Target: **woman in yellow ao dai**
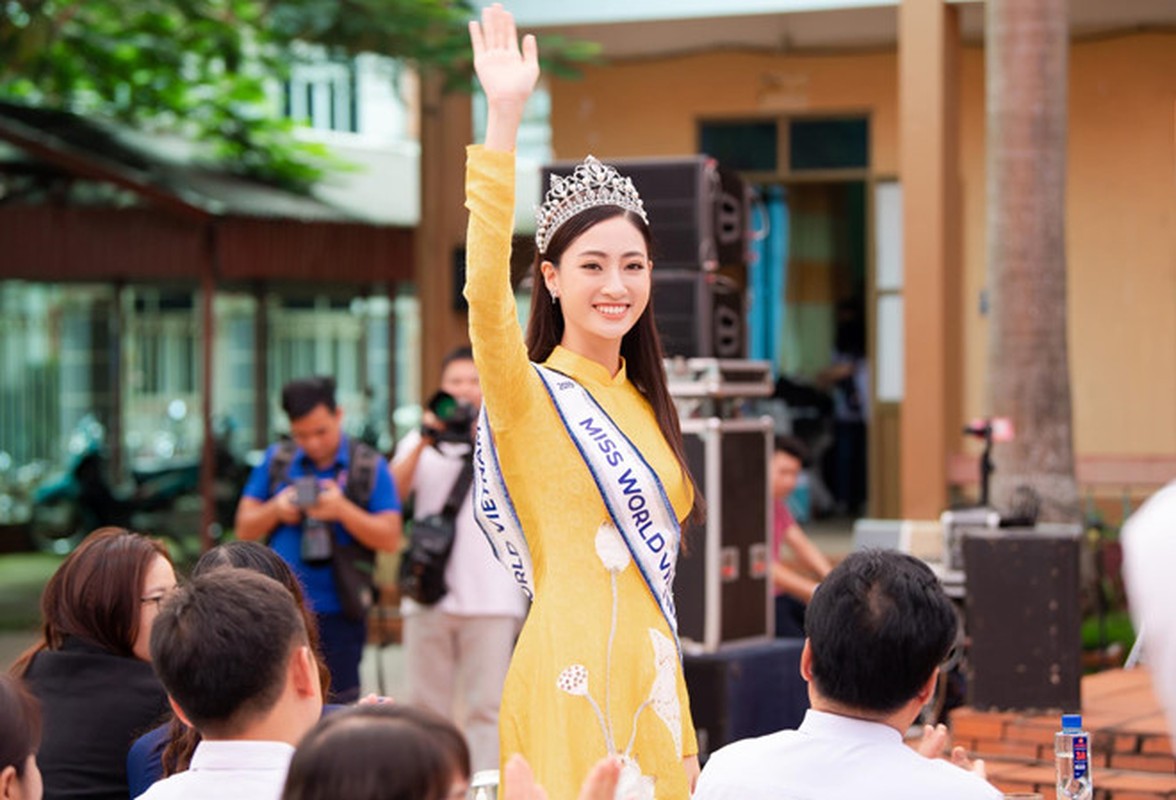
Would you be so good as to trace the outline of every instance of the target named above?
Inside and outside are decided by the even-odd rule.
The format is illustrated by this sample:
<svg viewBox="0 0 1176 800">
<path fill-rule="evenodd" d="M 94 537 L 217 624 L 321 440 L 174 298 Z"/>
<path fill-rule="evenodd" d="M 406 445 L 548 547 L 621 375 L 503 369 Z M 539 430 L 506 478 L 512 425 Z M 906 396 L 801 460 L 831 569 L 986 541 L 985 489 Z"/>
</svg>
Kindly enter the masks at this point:
<svg viewBox="0 0 1176 800">
<path fill-rule="evenodd" d="M 504 689 L 500 718 L 501 758 L 522 752 L 553 799 L 573 798 L 589 769 L 606 753 L 623 761 L 618 797 L 685 800 L 697 774 L 697 749 L 675 632 L 633 558 L 631 549 L 613 524 L 593 476 L 569 434 L 532 359 L 577 382 L 608 415 L 656 475 L 678 521 L 692 512 L 695 491 L 682 457 L 676 417 L 666 391 L 656 334 L 649 311 L 650 269 L 648 229 L 633 186 L 596 161 L 586 164 L 602 182 L 630 193 L 617 205 L 552 193 L 540 213 L 535 288 L 527 343 L 518 325 L 509 273 L 514 200 L 514 147 L 522 111 L 539 75 L 534 37 L 525 37 L 521 51 L 512 17 L 494 5 L 470 26 L 476 67 L 489 108 L 485 145 L 468 148 L 466 187 L 469 220 L 465 296 L 469 303 L 470 334 L 501 474 L 525 534 L 533 565 L 534 603 L 519 640 Z M 667 548 L 671 566 L 678 548 L 676 533 Z"/>
</svg>

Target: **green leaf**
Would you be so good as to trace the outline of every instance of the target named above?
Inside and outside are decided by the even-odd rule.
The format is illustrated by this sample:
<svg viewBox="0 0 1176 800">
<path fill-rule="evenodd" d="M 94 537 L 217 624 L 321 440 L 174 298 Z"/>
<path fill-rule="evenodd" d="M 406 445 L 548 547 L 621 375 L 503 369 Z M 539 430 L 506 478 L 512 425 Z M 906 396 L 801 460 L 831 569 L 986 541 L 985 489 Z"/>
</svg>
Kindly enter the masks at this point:
<svg viewBox="0 0 1176 800">
<path fill-rule="evenodd" d="M 135 124 L 183 132 L 209 144 L 227 168 L 285 186 L 306 189 L 327 170 L 345 168 L 323 148 L 297 141 L 292 122 L 276 116 L 267 87 L 285 78 L 307 43 L 321 46 L 334 57 L 349 58 L 368 51 L 391 56 L 420 70 L 438 70 L 448 91 L 470 91 L 472 70 L 466 23 L 476 13 L 472 0 L 0 0 L 0 96 L 51 108 L 101 114 Z M 597 61 L 600 51 L 596 45 L 544 35 L 540 43 L 546 72 L 559 77 L 576 76 L 580 65 Z"/>
</svg>

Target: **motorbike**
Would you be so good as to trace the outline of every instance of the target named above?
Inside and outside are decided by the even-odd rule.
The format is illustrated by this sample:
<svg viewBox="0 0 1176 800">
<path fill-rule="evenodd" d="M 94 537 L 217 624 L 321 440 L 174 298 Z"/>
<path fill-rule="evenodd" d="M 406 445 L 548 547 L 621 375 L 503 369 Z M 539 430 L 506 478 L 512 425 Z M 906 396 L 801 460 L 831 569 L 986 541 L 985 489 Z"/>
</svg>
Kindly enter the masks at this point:
<svg viewBox="0 0 1176 800">
<path fill-rule="evenodd" d="M 87 414 L 72 433 L 69 442 L 70 457 L 65 469 L 42 483 L 33 493 L 30 535 L 35 546 L 48 552 L 67 553 L 90 531 L 109 524 L 170 538 L 180 543 L 194 532 L 199 519 L 201 463 L 199 458 L 155 457 L 132 460 L 130 489 L 113 487 L 109 479 L 103 425 Z M 229 447 L 232 426 L 226 423 L 215 435 L 216 495 L 216 520 L 222 531 L 230 527 L 240 493 L 248 476 L 248 469 Z"/>
</svg>

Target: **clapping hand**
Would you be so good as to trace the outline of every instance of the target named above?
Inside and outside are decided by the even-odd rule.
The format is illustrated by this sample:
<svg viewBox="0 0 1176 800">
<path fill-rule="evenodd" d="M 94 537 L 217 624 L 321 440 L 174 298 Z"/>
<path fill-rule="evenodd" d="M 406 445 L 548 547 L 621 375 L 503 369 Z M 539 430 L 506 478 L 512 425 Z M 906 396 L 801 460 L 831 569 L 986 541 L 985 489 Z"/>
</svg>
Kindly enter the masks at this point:
<svg viewBox="0 0 1176 800">
<path fill-rule="evenodd" d="M 521 755 L 515 754 L 508 761 L 504 769 L 505 787 L 504 800 L 549 800 L 545 790 L 535 782 L 534 775 L 529 765 Z M 589 773 L 582 785 L 578 800 L 613 800 L 620 773 L 621 764 L 618 758 L 606 757 L 597 763 Z"/>
<path fill-rule="evenodd" d="M 929 724 L 924 726 L 922 738 L 916 748 L 917 752 L 929 758 L 939 758 L 946 748 L 949 738 L 948 729 L 942 724 L 935 726 Z M 976 775 L 982 779 L 986 779 L 986 769 L 984 759 L 971 759 L 964 748 L 959 745 L 951 749 L 950 759 L 953 764 Z"/>
</svg>

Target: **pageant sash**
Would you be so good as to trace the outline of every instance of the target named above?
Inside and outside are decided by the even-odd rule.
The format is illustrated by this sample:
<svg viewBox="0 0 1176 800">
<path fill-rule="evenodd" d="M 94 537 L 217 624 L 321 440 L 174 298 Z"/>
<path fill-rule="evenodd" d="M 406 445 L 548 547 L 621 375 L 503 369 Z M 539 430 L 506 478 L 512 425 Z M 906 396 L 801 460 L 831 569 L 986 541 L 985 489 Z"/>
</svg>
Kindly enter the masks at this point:
<svg viewBox="0 0 1176 800">
<path fill-rule="evenodd" d="M 516 511 L 504 481 L 488 419 L 485 402 L 480 411 L 475 440 L 474 461 L 475 472 L 473 506 L 475 519 L 489 542 L 495 557 L 507 570 L 529 600 L 534 601 L 534 581 L 531 557 Z"/>
<path fill-rule="evenodd" d="M 589 468 L 611 518 L 676 639 L 677 621 L 672 589 L 681 534 L 676 514 L 655 471 L 587 390 L 571 378 L 541 365 L 533 365 L 539 374 L 568 433 Z M 502 477 L 484 406 L 479 421 L 475 454 L 475 515 L 495 554 L 530 598 L 534 591 L 531 560 L 518 517 Z"/>
</svg>

